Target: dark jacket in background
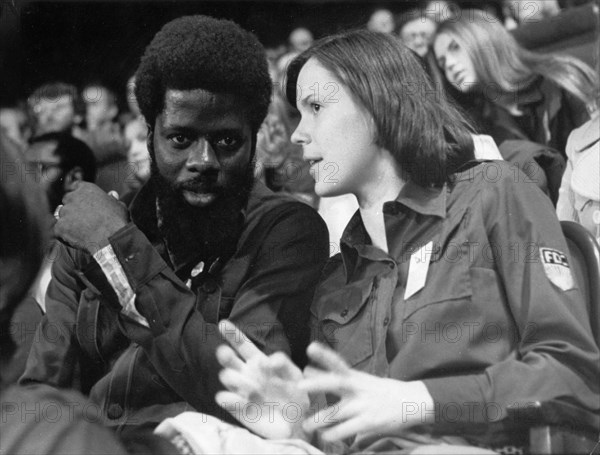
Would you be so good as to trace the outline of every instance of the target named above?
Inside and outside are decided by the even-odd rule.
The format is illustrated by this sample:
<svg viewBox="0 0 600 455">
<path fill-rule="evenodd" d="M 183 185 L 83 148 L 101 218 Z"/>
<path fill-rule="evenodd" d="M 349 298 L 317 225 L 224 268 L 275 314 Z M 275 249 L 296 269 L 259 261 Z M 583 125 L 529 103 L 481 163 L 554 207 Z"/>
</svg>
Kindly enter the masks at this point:
<svg viewBox="0 0 600 455">
<path fill-rule="evenodd" d="M 492 136 L 499 147 L 505 140 L 526 140 L 547 146 L 557 151 L 566 159 L 565 149 L 568 136 L 572 130 L 589 120 L 589 115 L 584 104 L 549 80 L 540 77 L 528 87 L 516 93 L 515 98 L 519 109 L 523 112 L 523 116 L 517 117 L 511 115 L 508 111 L 485 96 L 477 100 L 474 105 L 469 108 L 469 112 L 474 120 L 481 128 L 481 132 Z"/>
</svg>

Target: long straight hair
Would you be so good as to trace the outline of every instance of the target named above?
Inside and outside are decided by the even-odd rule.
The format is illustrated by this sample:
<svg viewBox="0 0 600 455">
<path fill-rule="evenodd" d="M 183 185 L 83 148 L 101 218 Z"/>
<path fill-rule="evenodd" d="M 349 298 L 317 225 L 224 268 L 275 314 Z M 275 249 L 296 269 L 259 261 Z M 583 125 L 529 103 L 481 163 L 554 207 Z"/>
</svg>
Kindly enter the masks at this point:
<svg viewBox="0 0 600 455">
<path fill-rule="evenodd" d="M 540 76 L 549 79 L 586 105 L 590 111 L 597 108 L 598 79 L 593 69 L 583 62 L 571 56 L 542 54 L 529 51 L 521 47 L 510 33 L 504 29 L 498 20 L 489 16 L 479 10 L 464 10 L 459 18 L 445 21 L 438 27 L 437 34 L 446 33 L 457 38 L 464 47 L 472 61 L 481 85 L 494 85 L 507 95 L 515 93 L 525 88 Z"/>
<path fill-rule="evenodd" d="M 375 125 L 375 143 L 392 154 L 404 177 L 424 187 L 439 187 L 451 180 L 451 175 L 463 164 L 473 158 L 472 129 L 463 115 L 447 101 L 442 91 L 434 87 L 414 53 L 404 46 L 397 36 L 362 30 L 355 30 L 321 39 L 291 62 L 287 71 L 286 95 L 290 103 L 295 105 L 297 100 L 297 79 L 302 68 L 309 59 L 314 58 L 329 71 L 348 89 L 371 116 Z"/>
</svg>

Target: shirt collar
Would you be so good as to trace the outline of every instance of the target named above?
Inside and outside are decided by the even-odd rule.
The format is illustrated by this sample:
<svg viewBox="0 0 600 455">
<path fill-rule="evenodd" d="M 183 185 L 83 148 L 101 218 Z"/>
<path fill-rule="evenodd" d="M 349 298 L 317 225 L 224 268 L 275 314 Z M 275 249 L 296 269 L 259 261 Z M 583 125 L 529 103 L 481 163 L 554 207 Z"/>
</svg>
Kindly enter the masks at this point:
<svg viewBox="0 0 600 455">
<path fill-rule="evenodd" d="M 398 214 L 398 204 L 402 205 L 422 215 L 436 216 L 444 219 L 446 215 L 446 202 L 447 188 L 445 184 L 442 188 L 425 188 L 412 182 L 407 182 L 402 188 L 398 196 L 395 201 L 391 201 L 384 204 L 384 213 L 394 214 Z"/>
<path fill-rule="evenodd" d="M 412 182 L 407 182 L 403 187 L 395 200 L 384 203 L 383 211 L 385 215 L 396 216 L 403 211 L 402 206 L 421 215 L 446 218 L 447 190 L 446 184 L 441 188 L 425 188 Z M 350 279 L 360 256 L 364 256 L 367 249 L 363 245 L 371 245 L 371 240 L 365 228 L 359 211 L 357 210 L 350 220 L 342 235 L 340 248 L 347 278 Z M 375 253 L 373 257 L 373 259 L 381 255 Z"/>
<path fill-rule="evenodd" d="M 160 233 L 158 229 L 158 222 L 156 210 L 156 197 L 152 182 L 148 181 L 145 185 L 141 187 L 131 203 L 129 209 L 132 222 L 145 234 L 152 243 L 160 240 Z"/>
</svg>

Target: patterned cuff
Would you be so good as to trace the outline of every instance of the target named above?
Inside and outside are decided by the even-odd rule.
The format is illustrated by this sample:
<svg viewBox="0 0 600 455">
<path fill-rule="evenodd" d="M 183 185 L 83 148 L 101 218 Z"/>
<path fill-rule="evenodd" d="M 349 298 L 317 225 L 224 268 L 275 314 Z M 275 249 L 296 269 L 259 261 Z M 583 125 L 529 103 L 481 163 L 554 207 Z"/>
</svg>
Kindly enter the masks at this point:
<svg viewBox="0 0 600 455">
<path fill-rule="evenodd" d="M 135 294 L 128 281 L 122 266 L 117 258 L 111 245 L 110 244 L 105 247 L 97 251 L 93 256 L 96 261 L 99 265 L 116 294 L 122 307 L 121 313 L 137 322 L 145 327 L 149 327 L 148 321 L 139 313 L 135 307 Z"/>
</svg>

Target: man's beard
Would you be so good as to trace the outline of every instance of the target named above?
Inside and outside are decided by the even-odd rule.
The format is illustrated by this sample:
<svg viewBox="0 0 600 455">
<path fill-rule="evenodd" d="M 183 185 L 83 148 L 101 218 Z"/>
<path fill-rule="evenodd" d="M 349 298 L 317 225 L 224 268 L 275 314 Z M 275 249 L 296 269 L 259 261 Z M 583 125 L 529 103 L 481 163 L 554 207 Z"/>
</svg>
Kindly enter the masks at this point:
<svg viewBox="0 0 600 455">
<path fill-rule="evenodd" d="M 232 253 L 240 236 L 244 221 L 241 211 L 246 205 L 254 183 L 253 168 L 251 162 L 246 169 L 231 174 L 231 184 L 224 186 L 216 182 L 217 174 L 209 171 L 185 182 L 172 184 L 161 175 L 154 161 L 152 161 L 150 181 L 156 193 L 160 215 L 159 222 L 159 229 L 166 243 L 170 253 L 179 264 L 193 262 L 192 267 L 200 260 L 211 261 Z M 217 194 L 216 200 L 207 207 L 194 207 L 187 203 L 181 192 L 185 190 L 204 192 Z"/>
</svg>

